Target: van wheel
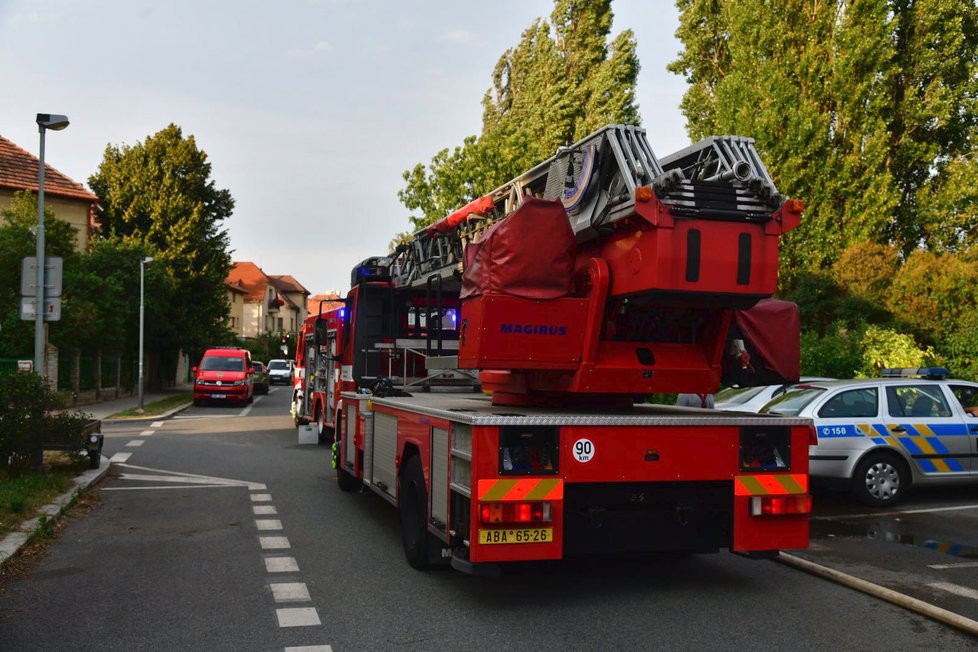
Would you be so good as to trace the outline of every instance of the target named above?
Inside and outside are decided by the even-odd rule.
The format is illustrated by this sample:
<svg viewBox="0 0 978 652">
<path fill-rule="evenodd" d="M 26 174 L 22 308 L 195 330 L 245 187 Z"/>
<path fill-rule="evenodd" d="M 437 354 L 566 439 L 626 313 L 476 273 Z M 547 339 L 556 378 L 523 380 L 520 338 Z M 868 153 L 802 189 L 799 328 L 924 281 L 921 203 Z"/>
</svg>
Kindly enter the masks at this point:
<svg viewBox="0 0 978 652">
<path fill-rule="evenodd" d="M 864 504 L 875 507 L 889 507 L 901 501 L 909 491 L 911 483 L 911 474 L 903 460 L 891 453 L 879 452 L 872 452 L 859 462 L 854 472 L 852 490 L 854 497 Z"/>
<path fill-rule="evenodd" d="M 404 552 L 409 565 L 418 570 L 428 568 L 428 534 L 426 525 L 427 515 L 427 493 L 420 459 L 416 454 L 408 460 L 400 476 L 399 508 L 402 530 Z"/>
</svg>

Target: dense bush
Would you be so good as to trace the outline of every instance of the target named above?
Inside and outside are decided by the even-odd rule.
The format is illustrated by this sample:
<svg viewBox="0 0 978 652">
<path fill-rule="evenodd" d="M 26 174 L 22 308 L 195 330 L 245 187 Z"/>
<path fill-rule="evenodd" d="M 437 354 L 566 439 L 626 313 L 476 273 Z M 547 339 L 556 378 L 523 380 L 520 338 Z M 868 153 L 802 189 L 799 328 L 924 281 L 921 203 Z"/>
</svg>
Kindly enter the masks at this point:
<svg viewBox="0 0 978 652">
<path fill-rule="evenodd" d="M 90 419 L 86 414 L 70 411 L 61 411 L 63 404 L 59 397 L 44 380 L 34 374 L 2 374 L 0 378 L 0 474 L 16 476 L 30 467 L 34 458 L 35 447 L 44 444 L 54 444 L 67 448 L 72 455 L 83 455 L 84 439 L 84 428 Z"/>
</svg>

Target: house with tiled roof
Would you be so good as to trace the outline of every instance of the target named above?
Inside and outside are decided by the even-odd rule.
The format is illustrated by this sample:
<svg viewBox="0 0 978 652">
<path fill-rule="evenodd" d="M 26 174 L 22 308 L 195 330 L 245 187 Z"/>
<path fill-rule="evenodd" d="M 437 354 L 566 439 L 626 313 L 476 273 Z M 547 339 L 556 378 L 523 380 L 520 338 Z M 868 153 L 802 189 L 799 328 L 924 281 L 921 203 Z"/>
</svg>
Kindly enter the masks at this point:
<svg viewBox="0 0 978 652">
<path fill-rule="evenodd" d="M 270 275 L 269 279 L 279 292 L 280 296 L 285 299 L 285 304 L 279 317 L 280 323 L 278 330 L 286 330 L 291 332 L 298 331 L 301 327 L 307 315 L 306 305 L 310 292 L 293 277 L 289 275 Z"/>
<path fill-rule="evenodd" d="M 258 265 L 249 261 L 236 261 L 226 280 L 231 311 L 229 325 L 239 337 L 254 338 L 266 332 L 289 333 L 299 330 L 306 315 L 305 306 L 309 293 L 294 277 L 286 275 L 274 276 L 266 275 Z M 240 300 L 241 319 L 237 321 L 235 311 Z"/>
<path fill-rule="evenodd" d="M 306 310 L 308 314 L 319 314 L 321 305 L 323 313 L 343 305 L 343 301 L 338 293 L 334 291 L 321 294 L 314 295 L 308 298 Z"/>
<path fill-rule="evenodd" d="M 232 331 L 239 334 L 244 325 L 244 309 L 245 301 L 248 291 L 235 283 L 227 282 L 227 293 L 229 308 L 229 312 L 226 325 Z"/>
<path fill-rule="evenodd" d="M 98 197 L 88 190 L 81 184 L 74 181 L 49 165 L 45 164 L 45 208 L 51 210 L 58 219 L 68 223 L 77 229 L 78 250 L 87 250 L 94 229 L 97 227 L 96 212 Z M 0 211 L 8 208 L 15 193 L 26 190 L 36 194 L 38 190 L 38 175 L 39 159 L 11 141 L 0 136 Z"/>
</svg>

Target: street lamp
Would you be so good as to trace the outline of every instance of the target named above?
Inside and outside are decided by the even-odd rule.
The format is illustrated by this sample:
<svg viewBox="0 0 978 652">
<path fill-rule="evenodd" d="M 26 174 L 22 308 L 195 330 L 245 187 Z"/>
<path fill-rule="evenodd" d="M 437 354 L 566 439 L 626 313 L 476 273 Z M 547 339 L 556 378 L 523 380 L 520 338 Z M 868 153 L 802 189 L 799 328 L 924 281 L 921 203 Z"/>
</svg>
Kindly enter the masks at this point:
<svg viewBox="0 0 978 652">
<path fill-rule="evenodd" d="M 144 376 L 143 369 L 144 347 L 144 278 L 145 266 L 154 261 L 154 257 L 145 257 L 140 262 L 140 292 L 139 315 L 139 350 L 138 373 L 138 413 L 144 413 Z"/>
<path fill-rule="evenodd" d="M 46 260 L 45 253 L 44 208 L 45 154 L 45 134 L 48 129 L 59 131 L 69 126 L 69 120 L 65 115 L 45 114 L 38 113 L 35 118 L 39 128 L 40 138 L 38 184 L 38 222 L 36 238 L 36 261 L 37 265 L 35 309 L 35 370 L 42 378 L 46 376 L 46 371 L 43 366 L 44 360 L 44 347 L 45 339 L 44 334 L 45 294 L 44 289 Z"/>
</svg>

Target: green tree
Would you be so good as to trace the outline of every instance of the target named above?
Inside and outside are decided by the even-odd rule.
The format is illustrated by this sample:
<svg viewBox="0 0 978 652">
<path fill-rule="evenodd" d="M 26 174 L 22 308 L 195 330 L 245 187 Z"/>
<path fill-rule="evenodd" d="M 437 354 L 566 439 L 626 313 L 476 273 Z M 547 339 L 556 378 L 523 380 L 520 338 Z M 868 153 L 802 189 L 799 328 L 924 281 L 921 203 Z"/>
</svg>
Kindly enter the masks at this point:
<svg viewBox="0 0 978 652">
<path fill-rule="evenodd" d="M 405 186 L 398 197 L 414 213 L 410 219 L 416 229 L 431 223 L 454 209 L 500 185 L 554 154 L 557 148 L 582 137 L 609 122 L 639 123 L 639 116 L 634 97 L 639 68 L 634 35 L 629 29 L 620 33 L 608 44 L 613 14 L 610 1 L 556 0 L 550 20 L 537 19 L 523 34 L 519 43 L 502 54 L 493 72 L 492 85 L 483 98 L 483 126 L 481 135 L 467 137 L 460 146 L 439 151 L 427 165 L 420 163 L 404 173 Z"/>
<path fill-rule="evenodd" d="M 36 194 L 28 191 L 19 191 L 12 197 L 10 205 L 0 213 L 0 356 L 30 356 L 34 349 L 34 322 L 20 319 L 21 262 L 24 257 L 36 255 L 36 231 L 38 207 Z M 66 222 L 56 219 L 49 207 L 45 207 L 45 255 L 64 257 L 65 278 L 64 303 L 68 303 L 71 294 L 69 279 L 71 270 L 75 267 L 78 256 L 74 249 L 77 239 L 77 229 Z M 52 339 L 67 328 L 63 322 L 52 327 L 51 332 Z M 74 316 L 69 306 L 62 305 L 63 320 L 70 321 Z"/>
<path fill-rule="evenodd" d="M 185 137 L 178 126 L 172 124 L 133 146 L 108 146 L 98 170 L 89 180 L 90 187 L 100 198 L 99 217 L 104 235 L 127 245 L 140 245 L 139 250 L 154 256 L 155 261 L 146 271 L 162 265 L 172 279 L 172 300 L 166 305 L 159 296 L 148 299 L 160 313 L 160 320 L 147 321 L 147 340 L 156 341 L 162 375 L 167 375 L 174 367 L 178 350 L 196 351 L 226 336 L 225 321 L 228 310 L 225 283 L 231 265 L 228 234 L 223 224 L 232 214 L 234 203 L 228 190 L 215 187 L 206 153 L 198 149 L 193 135 Z M 139 271 L 137 262 L 129 274 Z"/>
<path fill-rule="evenodd" d="M 807 199 L 808 207 L 801 227 L 787 237 L 785 250 L 789 276 L 797 270 L 827 268 L 848 245 L 865 240 L 896 244 L 906 256 L 922 243 L 951 250 L 972 246 L 978 236 L 975 189 L 975 126 L 978 121 L 978 7 L 959 0 L 864 0 L 860 2 L 796 0 L 774 3 L 768 0 L 678 0 L 681 24 L 677 33 L 685 48 L 670 68 L 691 82 L 682 104 L 694 140 L 712 133 L 740 133 L 754 137 L 782 192 Z"/>
</svg>

